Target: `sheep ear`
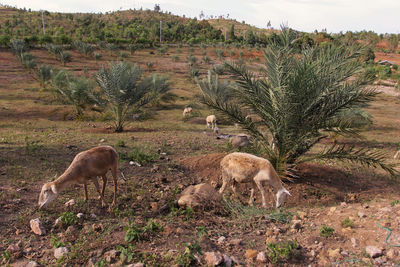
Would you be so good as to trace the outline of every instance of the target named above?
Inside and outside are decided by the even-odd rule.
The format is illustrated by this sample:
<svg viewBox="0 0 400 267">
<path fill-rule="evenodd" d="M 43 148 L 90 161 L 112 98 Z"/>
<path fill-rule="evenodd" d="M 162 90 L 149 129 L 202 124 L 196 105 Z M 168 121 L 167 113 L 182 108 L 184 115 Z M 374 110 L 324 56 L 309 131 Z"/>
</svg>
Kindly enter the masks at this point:
<svg viewBox="0 0 400 267">
<path fill-rule="evenodd" d="M 54 194 L 57 194 L 57 191 L 54 184 L 52 186 L 51 184 L 51 189 Z"/>
</svg>

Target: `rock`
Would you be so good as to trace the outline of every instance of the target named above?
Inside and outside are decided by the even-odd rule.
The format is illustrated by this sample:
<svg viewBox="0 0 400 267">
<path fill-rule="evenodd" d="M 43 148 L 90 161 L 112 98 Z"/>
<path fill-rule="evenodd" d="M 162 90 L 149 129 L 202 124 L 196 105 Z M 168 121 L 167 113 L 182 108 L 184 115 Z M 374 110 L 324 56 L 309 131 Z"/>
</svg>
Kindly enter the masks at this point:
<svg viewBox="0 0 400 267">
<path fill-rule="evenodd" d="M 315 250 L 311 250 L 310 253 L 310 254 L 311 257 L 315 257 L 316 255 L 316 254 Z"/>
<path fill-rule="evenodd" d="M 340 250 L 342 249 L 338 248 L 336 249 L 328 249 L 327 253 L 330 258 L 333 259 L 340 257 L 341 253 L 340 255 Z"/>
<path fill-rule="evenodd" d="M 60 248 L 56 248 L 54 251 L 54 256 L 57 260 L 58 259 L 64 256 L 69 253 L 69 251 L 67 247 L 58 247 Z"/>
<path fill-rule="evenodd" d="M 23 266 L 25 267 L 39 267 L 39 264 L 35 261 L 30 261 L 25 265 Z"/>
<path fill-rule="evenodd" d="M 18 243 L 9 245 L 6 250 L 12 254 L 19 252 L 21 249 L 20 244 L 21 244 L 19 241 Z"/>
<path fill-rule="evenodd" d="M 346 202 L 342 202 L 340 203 L 341 207 L 347 207 L 347 203 Z"/>
<path fill-rule="evenodd" d="M 298 211 L 297 213 L 300 219 L 303 220 L 306 218 L 307 218 L 307 216 L 306 212 Z"/>
<path fill-rule="evenodd" d="M 134 165 L 140 167 L 141 167 L 141 163 L 140 165 L 139 163 L 134 161 L 130 161 L 129 163 L 132 167 Z"/>
<path fill-rule="evenodd" d="M 102 232 L 104 230 L 104 226 L 100 223 L 98 224 L 92 224 L 92 230 L 96 232 Z"/>
<path fill-rule="evenodd" d="M 358 217 L 363 218 L 367 217 L 365 213 L 363 212 L 358 211 L 360 212 L 357 213 Z"/>
<path fill-rule="evenodd" d="M 235 136 L 234 136 L 229 139 L 229 143 L 234 147 L 240 148 L 245 147 L 247 147 L 249 143 L 249 136 L 245 134 L 239 134 Z"/>
<path fill-rule="evenodd" d="M 87 266 L 90 267 L 94 267 L 95 266 L 97 261 L 96 258 L 92 257 L 88 260 Z"/>
<path fill-rule="evenodd" d="M 223 266 L 227 267 L 231 267 L 233 262 L 231 258 L 228 256 L 224 254 L 223 257 Z"/>
<path fill-rule="evenodd" d="M 394 159 L 400 159 L 400 150 L 398 150 L 394 156 Z"/>
<path fill-rule="evenodd" d="M 30 220 L 30 225 L 31 229 L 35 234 L 40 235 L 45 235 L 46 233 L 46 231 L 42 224 L 42 223 L 39 218 L 34 219 Z"/>
<path fill-rule="evenodd" d="M 375 258 L 381 256 L 383 254 L 382 250 L 375 246 L 367 246 L 365 250 L 366 250 L 366 252 L 371 258 Z"/>
<path fill-rule="evenodd" d="M 334 213 L 335 212 L 337 208 L 335 207 L 331 207 L 329 211 L 330 213 Z"/>
<path fill-rule="evenodd" d="M 259 230 L 257 230 L 256 233 L 257 236 L 259 236 L 263 235 L 263 231 Z"/>
<path fill-rule="evenodd" d="M 349 255 L 348 251 L 344 250 L 345 251 L 341 251 L 340 254 L 345 257 L 348 257 Z"/>
<path fill-rule="evenodd" d="M 179 206 L 188 206 L 194 210 L 213 209 L 220 206 L 221 197 L 211 185 L 206 183 L 202 183 L 194 186 L 190 186 L 185 189 L 182 193 L 178 201 Z"/>
<path fill-rule="evenodd" d="M 68 234 L 72 235 L 76 233 L 77 231 L 77 230 L 74 226 L 70 226 L 66 229 L 65 234 L 69 235 Z"/>
<path fill-rule="evenodd" d="M 92 219 L 96 219 L 97 217 L 97 215 L 93 213 L 91 213 L 90 216 Z"/>
<path fill-rule="evenodd" d="M 150 204 L 152 212 L 153 211 L 157 211 L 159 209 L 159 205 L 158 202 L 151 202 Z"/>
<path fill-rule="evenodd" d="M 393 249 L 392 247 L 391 249 L 390 249 L 386 252 L 386 256 L 390 259 L 393 259 L 398 256 L 398 251 Z"/>
<path fill-rule="evenodd" d="M 114 263 L 119 254 L 119 251 L 115 250 L 111 250 L 104 253 L 104 258 L 107 262 L 112 263 Z"/>
<path fill-rule="evenodd" d="M 351 242 L 354 249 L 355 248 L 358 246 L 358 240 L 354 239 L 356 238 L 351 238 Z"/>
<path fill-rule="evenodd" d="M 103 143 L 107 140 L 103 139 L 99 139 L 101 140 L 98 142 Z"/>
<path fill-rule="evenodd" d="M 154 165 L 152 169 L 151 170 L 152 173 L 158 172 L 160 168 L 159 167 L 158 165 Z"/>
<path fill-rule="evenodd" d="M 75 205 L 76 203 L 74 199 L 71 199 L 64 204 L 67 208 L 68 207 Z"/>
<path fill-rule="evenodd" d="M 263 263 L 266 263 L 267 262 L 267 258 L 266 257 L 265 252 L 260 252 L 257 254 L 256 261 Z"/>
<path fill-rule="evenodd" d="M 126 265 L 126 267 L 144 267 L 145 266 L 144 263 L 139 262 L 137 263 Z"/>
<path fill-rule="evenodd" d="M 82 213 L 78 213 L 77 216 L 79 219 L 83 219 L 84 218 L 84 214 Z"/>
<path fill-rule="evenodd" d="M 232 239 L 230 242 L 230 244 L 237 246 L 241 245 L 242 241 L 241 239 Z"/>
<path fill-rule="evenodd" d="M 225 243 L 226 239 L 226 237 L 222 236 L 218 238 L 217 242 L 218 244 L 222 244 Z"/>
<path fill-rule="evenodd" d="M 267 245 L 271 243 L 275 243 L 277 240 L 278 239 L 274 236 L 270 236 L 272 237 L 267 237 L 266 242 Z"/>
<path fill-rule="evenodd" d="M 257 257 L 258 253 L 258 251 L 256 250 L 255 250 L 250 249 L 246 250 L 245 254 L 245 258 L 251 260 L 255 259 Z"/>
<path fill-rule="evenodd" d="M 217 266 L 223 262 L 223 256 L 218 252 L 205 252 L 204 255 L 204 259 L 208 267 L 209 266 Z"/>
<path fill-rule="evenodd" d="M 292 220 L 292 223 L 291 228 L 294 229 L 298 230 L 302 228 L 301 221 L 302 220 Z"/>
</svg>

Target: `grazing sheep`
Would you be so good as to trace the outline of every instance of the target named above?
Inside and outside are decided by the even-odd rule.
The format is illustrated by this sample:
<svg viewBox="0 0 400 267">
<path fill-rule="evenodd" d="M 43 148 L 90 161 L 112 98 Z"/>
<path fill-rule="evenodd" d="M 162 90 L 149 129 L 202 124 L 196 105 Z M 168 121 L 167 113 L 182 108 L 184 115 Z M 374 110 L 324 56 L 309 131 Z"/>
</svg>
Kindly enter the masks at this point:
<svg viewBox="0 0 400 267">
<path fill-rule="evenodd" d="M 185 109 L 184 107 L 183 115 L 184 117 L 188 115 L 192 112 L 192 107 L 186 107 Z"/>
<path fill-rule="evenodd" d="M 216 122 L 217 120 L 215 115 L 209 115 L 208 117 L 207 115 L 206 122 L 206 127 L 213 129 L 216 127 Z"/>
<path fill-rule="evenodd" d="M 247 147 L 249 143 L 249 136 L 245 134 L 239 134 L 234 136 L 229 139 L 230 144 L 234 147 L 236 147 L 240 149 L 243 147 Z"/>
<path fill-rule="evenodd" d="M 276 191 L 275 200 L 277 209 L 285 202 L 286 197 L 291 194 L 282 184 L 281 179 L 280 179 L 271 163 L 267 160 L 247 153 L 234 152 L 224 157 L 221 162 L 222 176 L 223 184 L 219 191 L 221 195 L 229 183 L 234 194 L 237 195 L 235 184 L 238 183 L 242 183 L 251 182 L 252 186 L 251 193 L 249 201 L 249 205 L 253 205 L 254 189 L 257 186 L 261 193 L 262 197 L 262 203 L 263 207 L 266 207 L 265 191 L 263 185 L 268 184 L 272 186 Z"/>
<path fill-rule="evenodd" d="M 118 154 L 115 149 L 110 146 L 99 146 L 88 150 L 84 151 L 77 154 L 70 165 L 60 177 L 54 181 L 44 184 L 41 190 L 38 203 L 39 208 L 44 208 L 58 196 L 61 191 L 65 189 L 68 185 L 75 184 L 84 184 L 85 199 L 88 200 L 87 183 L 92 180 L 100 197 L 102 206 L 105 206 L 104 194 L 107 181 L 106 173 L 111 170 L 114 182 L 114 193 L 112 206 L 116 205 L 117 182 Z M 101 192 L 97 177 L 101 176 L 103 180 L 103 185 Z"/>
</svg>

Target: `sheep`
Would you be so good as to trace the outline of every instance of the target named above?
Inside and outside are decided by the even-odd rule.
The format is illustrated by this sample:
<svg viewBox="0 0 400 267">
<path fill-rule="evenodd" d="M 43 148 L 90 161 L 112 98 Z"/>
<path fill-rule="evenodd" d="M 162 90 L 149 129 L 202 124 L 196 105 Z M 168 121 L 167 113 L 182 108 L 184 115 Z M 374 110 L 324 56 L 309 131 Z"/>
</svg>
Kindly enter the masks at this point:
<svg viewBox="0 0 400 267">
<path fill-rule="evenodd" d="M 249 142 L 249 136 L 245 134 L 239 134 L 234 136 L 229 139 L 229 143 L 234 147 L 236 147 L 240 149 L 243 147 L 244 147 L 248 146 Z"/>
<path fill-rule="evenodd" d="M 246 153 L 236 152 L 229 154 L 223 158 L 220 164 L 222 171 L 222 177 L 223 183 L 219 191 L 221 195 L 228 184 L 232 184 L 231 187 L 234 194 L 237 195 L 235 184 L 238 183 L 252 182 L 252 187 L 249 201 L 249 205 L 253 205 L 254 189 L 257 186 L 261 193 L 262 197 L 262 206 L 266 208 L 266 204 L 265 193 L 263 183 L 271 185 L 276 191 L 275 202 L 278 209 L 285 201 L 286 197 L 291 194 L 283 185 L 280 179 L 272 165 L 268 160 Z"/>
<path fill-rule="evenodd" d="M 189 107 L 184 108 L 183 115 L 184 117 L 188 115 L 192 112 L 192 107 L 189 106 Z"/>
<path fill-rule="evenodd" d="M 103 208 L 105 206 L 104 195 L 107 179 L 106 175 L 109 170 L 111 170 L 114 182 L 114 193 L 113 200 L 111 207 L 116 204 L 117 182 L 118 154 L 115 149 L 110 146 L 99 146 L 79 153 L 75 157 L 70 165 L 61 176 L 53 182 L 45 183 L 40 192 L 38 204 L 40 209 L 44 208 L 58 196 L 61 191 L 71 184 L 83 184 L 86 202 L 88 200 L 87 183 L 92 180 L 100 197 Z M 103 184 L 102 191 L 100 191 L 100 187 L 96 177 L 102 176 Z"/>
<path fill-rule="evenodd" d="M 210 115 L 206 117 L 206 127 L 213 129 L 216 127 L 216 122 L 217 120 L 215 115 Z"/>
</svg>

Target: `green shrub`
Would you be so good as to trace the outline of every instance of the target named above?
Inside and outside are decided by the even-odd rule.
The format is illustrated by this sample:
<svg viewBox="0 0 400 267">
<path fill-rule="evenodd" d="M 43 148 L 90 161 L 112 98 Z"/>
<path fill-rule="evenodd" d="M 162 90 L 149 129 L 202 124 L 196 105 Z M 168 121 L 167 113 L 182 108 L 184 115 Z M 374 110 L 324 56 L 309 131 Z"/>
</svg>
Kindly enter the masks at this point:
<svg viewBox="0 0 400 267">
<path fill-rule="evenodd" d="M 324 225 L 323 225 L 320 230 L 320 236 L 324 237 L 328 237 L 332 236 L 335 230 L 334 229 L 334 228 Z"/>
<path fill-rule="evenodd" d="M 155 153 L 147 153 L 145 152 L 141 149 L 137 147 L 134 147 L 131 152 L 130 152 L 126 154 L 124 153 L 120 154 L 120 158 L 123 160 L 135 161 L 136 162 L 142 165 L 155 161 L 158 157 L 159 156 Z"/>
<path fill-rule="evenodd" d="M 73 213 L 71 212 L 64 212 L 60 217 L 61 222 L 63 227 L 65 228 L 69 226 L 75 225 L 79 222 L 79 218 Z"/>
<path fill-rule="evenodd" d="M 291 259 L 299 257 L 300 253 L 298 249 L 300 247 L 297 241 L 287 241 L 285 242 L 280 242 L 276 244 L 272 243 L 268 243 L 267 246 L 267 252 L 266 254 L 269 260 L 274 264 L 287 262 Z"/>
<path fill-rule="evenodd" d="M 354 225 L 354 221 L 351 221 L 350 218 L 348 218 L 348 217 L 344 219 L 341 224 L 342 226 L 342 227 L 346 228 L 351 227 L 351 229 Z"/>
</svg>

